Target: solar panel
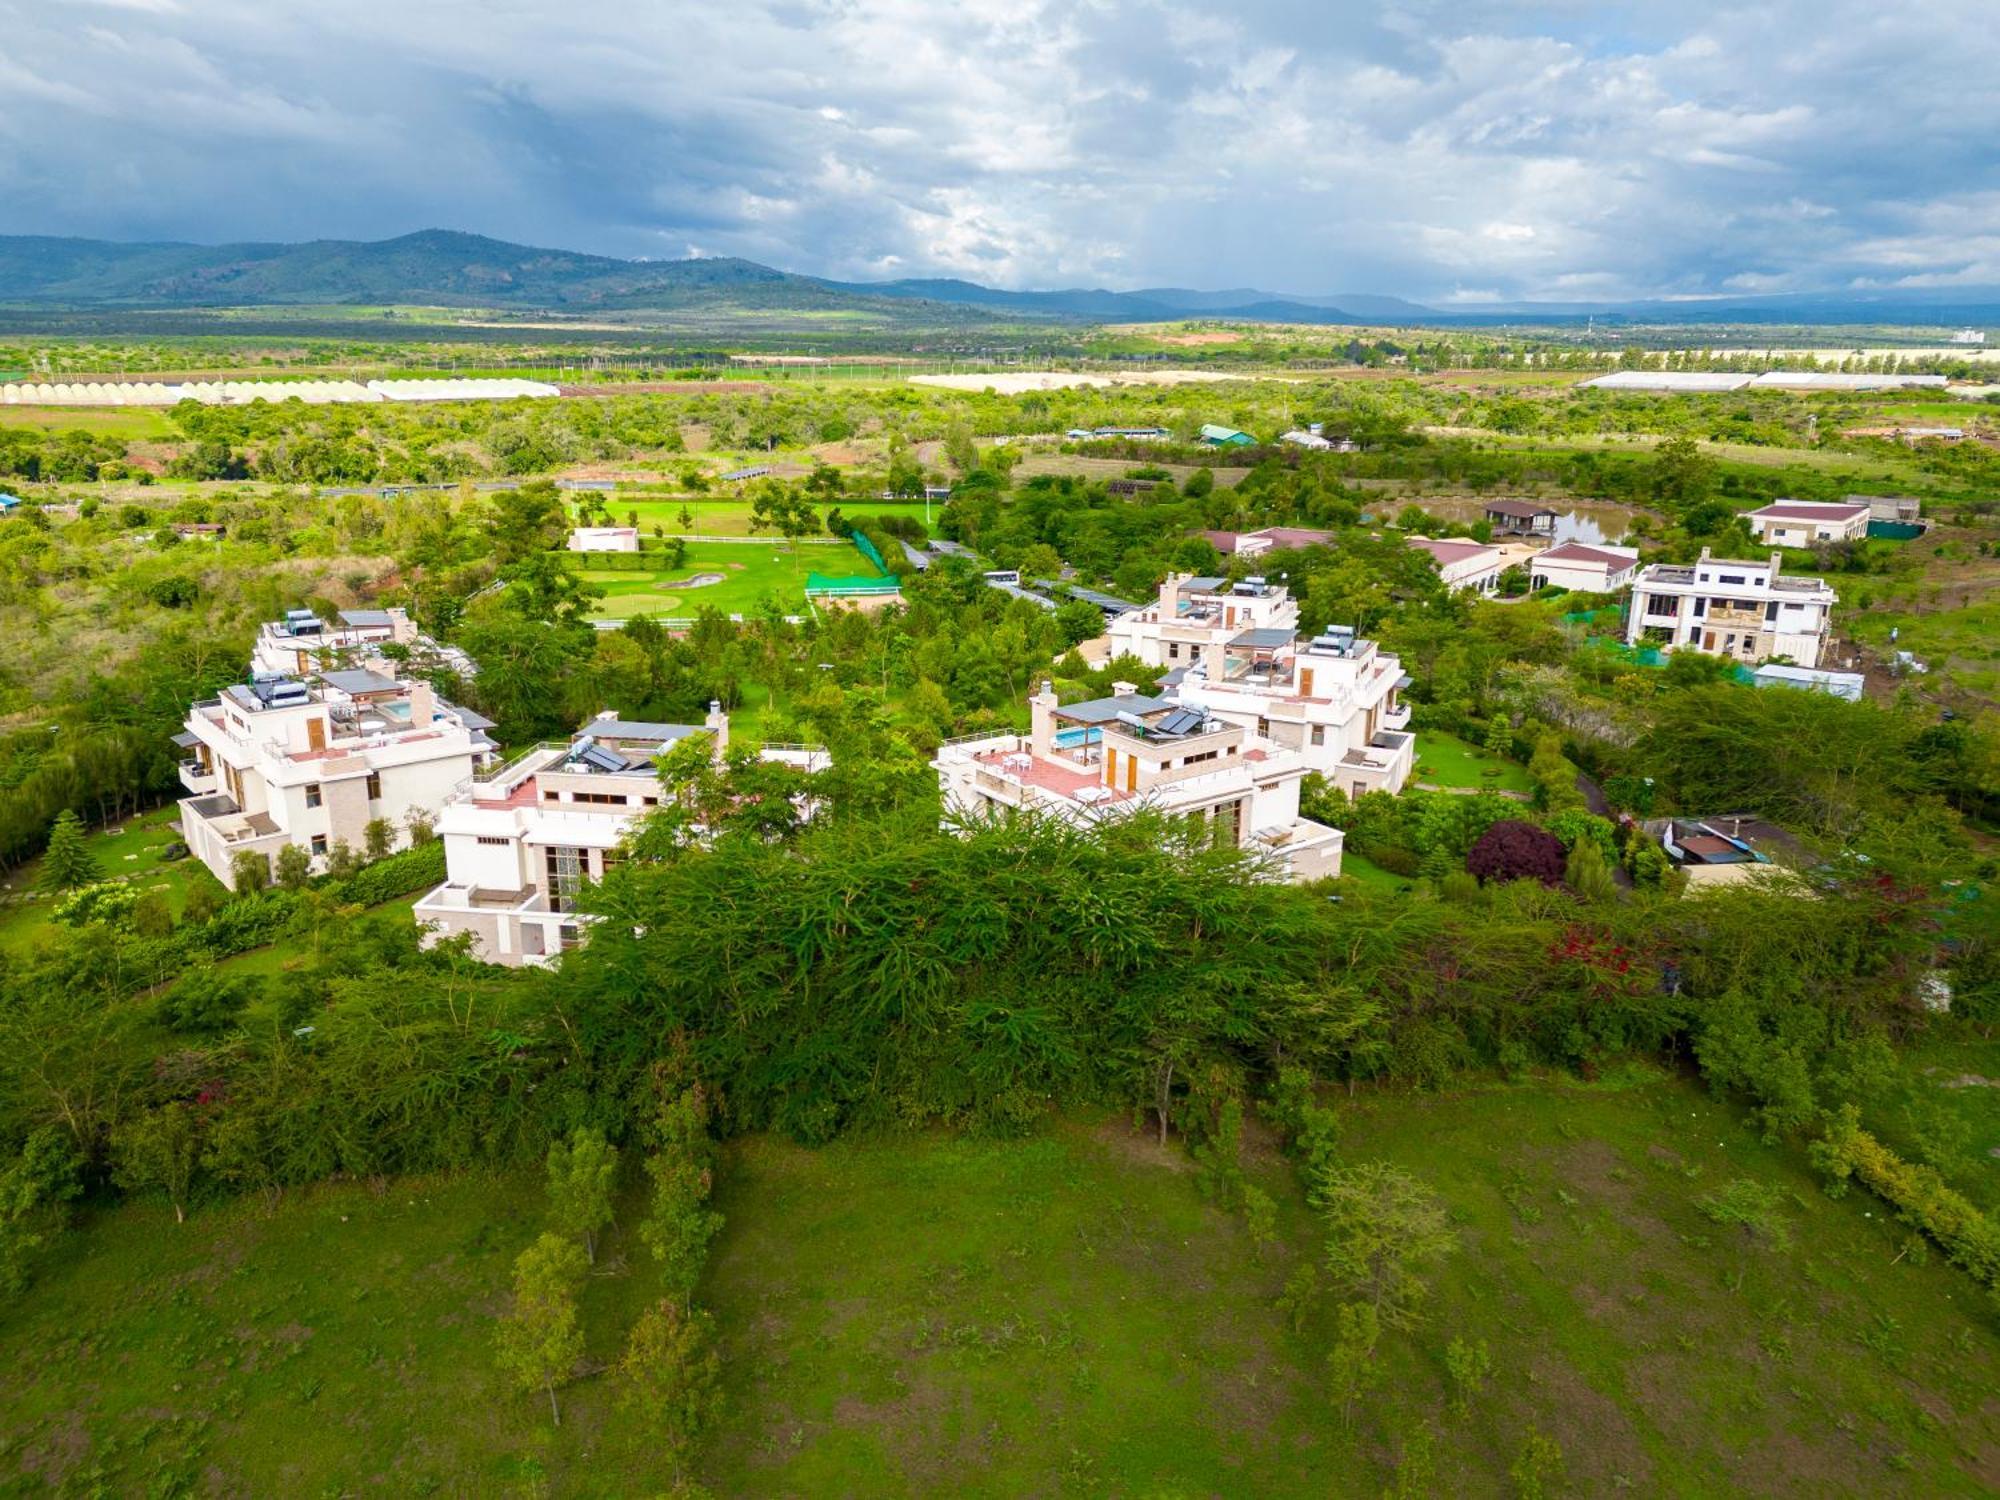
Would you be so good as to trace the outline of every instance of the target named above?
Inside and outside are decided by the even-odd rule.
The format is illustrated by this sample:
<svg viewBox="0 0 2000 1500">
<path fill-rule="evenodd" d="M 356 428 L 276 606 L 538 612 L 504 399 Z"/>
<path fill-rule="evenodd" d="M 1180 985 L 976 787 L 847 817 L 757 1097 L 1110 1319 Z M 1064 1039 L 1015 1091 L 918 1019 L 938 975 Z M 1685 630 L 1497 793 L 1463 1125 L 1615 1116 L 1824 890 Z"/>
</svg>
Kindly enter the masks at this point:
<svg viewBox="0 0 2000 1500">
<path fill-rule="evenodd" d="M 1202 713 L 1181 708 L 1169 714 L 1156 726 L 1155 732 L 1166 735 L 1184 735 L 1198 730 L 1206 720 Z"/>
<path fill-rule="evenodd" d="M 591 745 L 579 754 L 578 759 L 584 763 L 598 770 L 610 773 L 622 772 L 627 769 L 627 762 L 623 757 L 601 746 Z"/>
</svg>

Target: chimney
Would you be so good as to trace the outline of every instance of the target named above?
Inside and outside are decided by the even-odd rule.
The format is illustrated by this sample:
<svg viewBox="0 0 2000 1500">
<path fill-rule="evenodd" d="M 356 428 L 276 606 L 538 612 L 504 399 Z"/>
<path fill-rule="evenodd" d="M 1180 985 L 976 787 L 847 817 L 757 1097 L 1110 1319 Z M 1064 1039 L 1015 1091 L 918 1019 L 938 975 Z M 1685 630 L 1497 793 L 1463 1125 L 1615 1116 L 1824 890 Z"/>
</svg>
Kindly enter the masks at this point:
<svg viewBox="0 0 2000 1500">
<path fill-rule="evenodd" d="M 1171 621 L 1175 615 L 1178 586 L 1186 575 L 1170 571 L 1161 584 L 1158 601 L 1159 615 L 1161 622 Z"/>
<path fill-rule="evenodd" d="M 1770 567 L 1770 576 L 1772 580 L 1776 580 L 1780 573 L 1782 561 L 1782 553 L 1774 550 L 1770 555 L 1769 561 Z"/>
<path fill-rule="evenodd" d="M 618 716 L 617 710 L 607 708 L 598 712 L 595 716 L 594 722 L 599 723 L 615 720 Z"/>
<path fill-rule="evenodd" d="M 1059 703 L 1051 681 L 1044 679 L 1039 691 L 1030 698 L 1031 714 L 1031 749 L 1036 758 L 1046 758 L 1054 753 L 1055 711 Z"/>
<path fill-rule="evenodd" d="M 401 608 L 392 608 L 387 611 L 391 622 L 391 641 L 407 645 L 414 643 L 419 633 L 409 618 L 406 610 Z"/>
<path fill-rule="evenodd" d="M 1115 681 L 1111 684 L 1113 696 L 1120 697 L 1134 696 L 1137 692 L 1137 687 L 1134 683 L 1123 681 Z"/>
<path fill-rule="evenodd" d="M 436 716 L 436 691 L 428 681 L 418 681 L 412 685 L 409 696 L 411 708 L 411 723 L 414 728 L 427 728 Z"/>
<path fill-rule="evenodd" d="M 719 767 L 723 764 L 727 753 L 729 738 L 729 719 L 719 700 L 711 700 L 704 723 L 714 742 L 714 760 Z"/>
</svg>

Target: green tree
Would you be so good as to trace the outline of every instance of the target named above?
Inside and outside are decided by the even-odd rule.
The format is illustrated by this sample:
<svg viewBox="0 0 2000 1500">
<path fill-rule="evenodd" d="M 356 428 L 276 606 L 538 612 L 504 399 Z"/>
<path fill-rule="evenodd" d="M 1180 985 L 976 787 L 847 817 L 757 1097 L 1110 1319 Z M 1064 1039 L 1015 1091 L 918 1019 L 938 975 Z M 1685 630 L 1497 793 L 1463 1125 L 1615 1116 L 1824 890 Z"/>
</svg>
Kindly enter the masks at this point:
<svg viewBox="0 0 2000 1500">
<path fill-rule="evenodd" d="M 1469 1414 L 1472 1402 L 1482 1391 L 1492 1368 L 1491 1351 L 1484 1340 L 1475 1343 L 1455 1335 L 1447 1345 L 1445 1357 L 1447 1371 L 1452 1387 L 1452 1405 L 1454 1413 L 1462 1418 Z"/>
<path fill-rule="evenodd" d="M 1321 1178 L 1313 1195 L 1328 1224 L 1327 1263 L 1339 1293 L 1368 1308 L 1384 1328 L 1405 1328 L 1417 1323 L 1428 1289 L 1424 1271 L 1455 1248 L 1456 1240 L 1443 1204 L 1434 1192 L 1401 1168 L 1385 1161 L 1332 1169 Z"/>
<path fill-rule="evenodd" d="M 795 568 L 799 539 L 820 529 L 818 513 L 811 501 L 800 492 L 775 480 L 759 481 L 751 497 L 750 529 L 754 531 L 775 530 L 784 536 L 793 553 Z"/>
<path fill-rule="evenodd" d="M 584 1126 L 575 1127 L 567 1141 L 559 1140 L 551 1145 L 547 1159 L 551 1222 L 558 1230 L 581 1239 L 589 1261 L 595 1262 L 595 1243 L 598 1232 L 613 1220 L 612 1193 L 619 1153 L 598 1130 Z"/>
<path fill-rule="evenodd" d="M 1659 445 L 1649 468 L 1648 483 L 1653 499 L 1664 508 L 1680 512 L 1690 510 L 1708 500 L 1713 487 L 1716 467 L 1712 460 L 1703 455 L 1693 437 L 1677 436 Z"/>
<path fill-rule="evenodd" d="M 719 1417 L 723 1403 L 713 1317 L 703 1310 L 686 1311 L 672 1299 L 662 1299 L 645 1310 L 634 1324 L 619 1366 L 621 1408 L 643 1422 L 676 1465 L 683 1463 L 700 1435 Z"/>
<path fill-rule="evenodd" d="M 1509 1471 L 1518 1500 L 1543 1500 L 1561 1480 L 1563 1469 L 1563 1455 L 1560 1445 L 1537 1429 L 1531 1428 Z"/>
<path fill-rule="evenodd" d="M 288 843 L 279 850 L 276 859 L 276 878 L 280 887 L 289 891 L 302 890 L 310 881 L 312 874 L 312 855 L 306 846 Z"/>
<path fill-rule="evenodd" d="M 201 1142 L 199 1120 L 186 1104 L 176 1101 L 131 1117 L 113 1130 L 111 1139 L 114 1182 L 133 1192 L 157 1189 L 165 1193 L 173 1206 L 177 1222 L 184 1222 L 187 1194 L 198 1162 Z"/>
<path fill-rule="evenodd" d="M 553 1231 L 546 1231 L 515 1262 L 513 1299 L 498 1328 L 496 1353 L 501 1369 L 523 1394 L 539 1388 L 547 1393 L 553 1423 L 561 1424 L 555 1392 L 571 1380 L 585 1349 L 578 1317 L 577 1294 L 586 1273 L 585 1253 L 573 1240 Z"/>
<path fill-rule="evenodd" d="M 1565 867 L 1564 882 L 1579 899 L 1588 904 L 1603 904 L 1616 899 L 1618 888 L 1610 867 L 1596 841 L 1590 837 L 1578 840 L 1570 852 Z"/>
<path fill-rule="evenodd" d="M 367 859 L 372 862 L 385 858 L 393 848 L 395 836 L 395 826 L 389 819 L 379 817 L 368 821 L 363 830 L 364 848 Z"/>
<path fill-rule="evenodd" d="M 1380 1368 L 1375 1359 L 1381 1331 L 1381 1324 L 1375 1308 L 1368 1303 L 1348 1302 L 1338 1309 L 1336 1338 L 1328 1357 L 1330 1393 L 1339 1413 L 1343 1432 L 1352 1429 L 1355 1404 L 1361 1395 L 1380 1378 Z"/>
<path fill-rule="evenodd" d="M 37 885 L 39 890 L 47 894 L 55 894 L 90 884 L 101 878 L 99 866 L 88 846 L 85 829 L 74 811 L 65 808 L 57 816 L 52 826 Z"/>
<path fill-rule="evenodd" d="M 17 1293 L 26 1282 L 25 1262 L 65 1222 L 69 1202 L 80 1194 L 79 1162 L 72 1144 L 54 1127 L 43 1127 L 30 1134 L 0 1174 L 0 1294 Z"/>
<path fill-rule="evenodd" d="M 256 850 L 237 850 L 231 859 L 232 891 L 239 897 L 252 895 L 268 887 L 271 877 L 271 864 L 268 856 Z"/>
</svg>

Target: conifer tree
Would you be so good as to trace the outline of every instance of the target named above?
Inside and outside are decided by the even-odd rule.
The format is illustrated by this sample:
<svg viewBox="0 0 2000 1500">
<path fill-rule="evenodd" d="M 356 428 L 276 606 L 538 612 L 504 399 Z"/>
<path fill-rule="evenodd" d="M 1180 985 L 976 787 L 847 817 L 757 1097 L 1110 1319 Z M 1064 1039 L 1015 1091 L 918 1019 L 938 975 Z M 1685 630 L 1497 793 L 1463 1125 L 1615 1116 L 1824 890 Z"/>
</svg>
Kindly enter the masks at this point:
<svg viewBox="0 0 2000 1500">
<path fill-rule="evenodd" d="M 100 871 L 95 858 L 87 846 L 85 829 L 74 811 L 65 808 L 55 819 L 44 856 L 38 884 L 41 892 L 53 894 L 90 884 L 100 878 Z"/>
</svg>

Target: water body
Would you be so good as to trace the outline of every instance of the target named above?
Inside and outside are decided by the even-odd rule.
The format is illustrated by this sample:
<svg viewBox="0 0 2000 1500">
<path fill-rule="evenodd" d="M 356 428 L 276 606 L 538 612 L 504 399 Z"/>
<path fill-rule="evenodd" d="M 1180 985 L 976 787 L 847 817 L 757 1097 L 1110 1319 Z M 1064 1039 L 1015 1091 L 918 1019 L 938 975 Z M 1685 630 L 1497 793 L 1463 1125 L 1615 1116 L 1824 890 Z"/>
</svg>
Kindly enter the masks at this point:
<svg viewBox="0 0 2000 1500">
<path fill-rule="evenodd" d="M 1587 544 L 1620 543 L 1628 533 L 1634 512 L 1628 507 L 1610 502 L 1582 500 L 1569 500 L 1550 504 L 1556 512 L 1554 540 L 1558 542 L 1572 541 Z M 1416 497 L 1411 503 L 1440 518 L 1471 524 L 1484 518 L 1485 501 L 1481 499 Z M 1495 541 L 1519 539 L 1495 533 Z M 1387 512 L 1392 517 L 1400 503 Z"/>
</svg>

